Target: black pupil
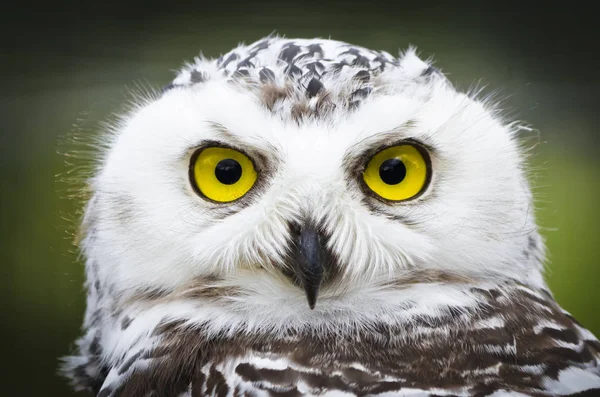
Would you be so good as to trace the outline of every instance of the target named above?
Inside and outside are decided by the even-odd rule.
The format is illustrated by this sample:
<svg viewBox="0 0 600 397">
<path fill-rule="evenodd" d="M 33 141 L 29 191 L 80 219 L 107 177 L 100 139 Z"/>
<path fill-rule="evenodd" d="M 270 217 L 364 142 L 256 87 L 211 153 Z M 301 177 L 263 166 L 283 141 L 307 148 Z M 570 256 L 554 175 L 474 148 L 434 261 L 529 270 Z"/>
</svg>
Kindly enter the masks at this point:
<svg viewBox="0 0 600 397">
<path fill-rule="evenodd" d="M 218 180 L 222 183 L 227 185 L 231 185 L 236 183 L 241 178 L 242 172 L 242 167 L 236 160 L 227 158 L 220 161 L 216 166 L 215 171 L 215 175 Z"/>
<path fill-rule="evenodd" d="M 382 163 L 379 169 L 379 175 L 383 182 L 389 185 L 394 185 L 398 184 L 403 181 L 406 175 L 406 168 L 403 162 L 396 158 L 392 158 L 387 160 Z"/>
</svg>

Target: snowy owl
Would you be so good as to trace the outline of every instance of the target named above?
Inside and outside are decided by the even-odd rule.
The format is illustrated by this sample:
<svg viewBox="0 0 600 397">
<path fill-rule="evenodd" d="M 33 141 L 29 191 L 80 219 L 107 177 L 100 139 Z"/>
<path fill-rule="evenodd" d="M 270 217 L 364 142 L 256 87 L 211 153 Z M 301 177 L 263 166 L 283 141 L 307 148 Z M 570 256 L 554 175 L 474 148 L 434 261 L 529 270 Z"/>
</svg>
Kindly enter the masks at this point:
<svg viewBox="0 0 600 397">
<path fill-rule="evenodd" d="M 81 337 L 62 368 L 76 388 L 104 397 L 279 396 L 600 396 L 600 342 L 556 303 L 543 278 L 545 249 L 536 224 L 523 151 L 518 143 L 519 124 L 503 122 L 492 102 L 456 90 L 441 71 L 410 48 L 398 57 L 342 42 L 322 39 L 293 39 L 271 36 L 249 45 L 241 45 L 217 59 L 199 58 L 181 68 L 173 82 L 126 114 L 106 136 L 107 146 L 88 188 L 92 192 L 83 217 L 81 247 L 86 260 L 87 309 Z"/>
</svg>

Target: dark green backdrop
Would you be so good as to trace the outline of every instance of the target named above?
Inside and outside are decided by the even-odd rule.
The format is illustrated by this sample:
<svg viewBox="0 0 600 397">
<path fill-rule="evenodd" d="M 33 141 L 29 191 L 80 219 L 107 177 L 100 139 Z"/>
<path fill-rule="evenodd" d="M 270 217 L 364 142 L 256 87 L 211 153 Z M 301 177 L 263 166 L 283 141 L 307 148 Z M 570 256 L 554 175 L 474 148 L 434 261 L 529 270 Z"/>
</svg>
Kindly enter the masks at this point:
<svg viewBox="0 0 600 397">
<path fill-rule="evenodd" d="M 1 243 L 2 267 L 1 292 L 3 345 L 2 395 L 43 396 L 72 396 L 63 380 L 55 376 L 58 357 L 66 353 L 77 334 L 84 308 L 83 273 L 68 232 L 72 229 L 78 203 L 64 198 L 70 193 L 63 181 L 65 157 L 56 153 L 66 148 L 58 143 L 72 131 L 74 123 L 89 133 L 97 131 L 100 122 L 123 104 L 128 87 L 165 85 L 173 76 L 172 70 L 202 51 L 209 56 L 216 56 L 242 41 L 250 42 L 274 31 L 289 36 L 323 36 L 390 51 L 416 44 L 425 58 L 433 54 L 438 65 L 456 85 L 465 89 L 478 81 L 501 93 L 507 115 L 531 123 L 539 132 L 539 144 L 531 161 L 539 221 L 550 251 L 548 280 L 559 302 L 596 333 L 600 335 L 598 250 L 600 239 L 595 227 L 600 223 L 600 187 L 598 150 L 600 141 L 597 93 L 600 89 L 596 23 L 590 10 L 553 7 L 546 2 L 543 8 L 507 2 L 493 10 L 451 2 L 445 5 L 395 2 L 348 2 L 329 5 L 284 1 L 276 3 L 215 4 L 139 3 L 64 3 L 2 11 L 1 114 Z"/>
</svg>

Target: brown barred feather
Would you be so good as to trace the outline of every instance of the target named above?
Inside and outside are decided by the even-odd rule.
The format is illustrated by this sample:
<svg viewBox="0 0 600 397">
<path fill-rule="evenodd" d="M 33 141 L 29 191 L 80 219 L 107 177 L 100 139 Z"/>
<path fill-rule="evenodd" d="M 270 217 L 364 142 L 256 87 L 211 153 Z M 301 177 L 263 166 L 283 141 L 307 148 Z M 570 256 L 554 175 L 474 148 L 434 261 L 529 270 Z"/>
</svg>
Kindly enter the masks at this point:
<svg viewBox="0 0 600 397">
<path fill-rule="evenodd" d="M 487 290 L 472 288 L 485 301 L 477 312 L 450 311 L 446 316 L 433 318 L 422 316 L 410 325 L 402 327 L 381 323 L 350 332 L 326 333 L 314 329 L 282 335 L 265 334 L 206 337 L 202 327 L 186 327 L 178 322 L 163 323 L 155 332 L 163 337 L 160 345 L 122 364 L 118 372 L 130 374 L 123 383 L 106 395 L 125 397 L 142 396 L 176 396 L 189 391 L 191 396 L 217 395 L 226 396 L 237 388 L 235 395 L 251 395 L 250 390 L 272 396 L 318 395 L 330 391 L 343 391 L 357 396 L 376 395 L 408 388 L 429 391 L 434 395 L 440 390 L 458 395 L 485 396 L 499 390 L 507 390 L 533 396 L 549 396 L 543 384 L 549 380 L 556 380 L 562 371 L 569 368 L 599 368 L 600 346 L 596 340 L 585 340 L 578 325 L 563 311 L 546 291 L 532 291 L 517 284 L 503 289 Z M 283 368 L 268 368 L 251 358 L 281 359 L 290 364 Z M 149 366 L 132 370 L 136 360 L 149 360 Z M 495 326 L 491 319 L 504 319 L 504 326 Z M 593 389 L 589 395 L 600 395 L 600 389 Z M 300 391 L 300 385 L 309 390 L 309 394 Z M 236 364 L 226 371 L 228 364 Z M 552 327 L 542 326 L 552 322 Z"/>
</svg>

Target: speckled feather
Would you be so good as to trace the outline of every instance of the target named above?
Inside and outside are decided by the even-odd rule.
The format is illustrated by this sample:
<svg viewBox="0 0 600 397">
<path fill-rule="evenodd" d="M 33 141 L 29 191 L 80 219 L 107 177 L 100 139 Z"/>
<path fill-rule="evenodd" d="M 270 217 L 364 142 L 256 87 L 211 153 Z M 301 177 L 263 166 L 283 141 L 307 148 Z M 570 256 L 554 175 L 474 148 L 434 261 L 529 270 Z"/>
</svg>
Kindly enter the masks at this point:
<svg viewBox="0 0 600 397">
<path fill-rule="evenodd" d="M 515 282 L 489 289 L 472 287 L 471 291 L 479 298 L 479 305 L 467 311 L 450 307 L 439 316 L 419 315 L 406 324 L 389 317 L 355 329 L 334 331 L 319 328 L 270 333 L 211 334 L 202 324 L 189 325 L 184 321 L 161 321 L 147 340 L 138 340 L 130 352 L 109 368 L 102 368 L 100 379 L 91 377 L 78 379 L 101 396 L 326 396 L 335 395 L 358 396 L 400 395 L 421 396 L 488 396 L 511 395 L 546 396 L 560 395 L 579 396 L 596 396 L 600 391 L 600 342 L 567 313 L 561 310 L 546 290 L 536 291 Z M 122 322 L 122 329 L 130 325 Z"/>
<path fill-rule="evenodd" d="M 396 58 L 384 51 L 376 51 L 333 40 L 303 39 L 289 40 L 271 36 L 248 46 L 240 46 L 215 60 L 200 58 L 181 71 L 173 83 L 165 87 L 165 91 L 180 87 L 187 87 L 215 79 L 225 79 L 235 84 L 239 84 L 246 92 L 254 92 L 268 109 L 284 118 L 299 120 L 306 117 L 317 117 L 324 118 L 334 111 L 346 111 L 358 108 L 363 101 L 370 96 L 390 92 L 393 88 L 392 81 L 383 72 L 398 71 L 402 69 L 401 58 Z M 441 74 L 432 65 L 418 71 L 424 79 L 434 74 L 443 78 Z"/>
</svg>

